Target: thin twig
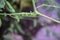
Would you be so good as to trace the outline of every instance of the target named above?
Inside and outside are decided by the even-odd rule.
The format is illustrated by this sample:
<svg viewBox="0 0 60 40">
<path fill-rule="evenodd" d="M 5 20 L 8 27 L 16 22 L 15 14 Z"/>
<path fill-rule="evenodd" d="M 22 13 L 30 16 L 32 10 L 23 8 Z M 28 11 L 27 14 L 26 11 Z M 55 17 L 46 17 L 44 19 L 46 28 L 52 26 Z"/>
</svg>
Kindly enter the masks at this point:
<svg viewBox="0 0 60 40">
<path fill-rule="evenodd" d="M 36 7 L 38 8 L 44 6 L 55 7 L 56 8 L 60 8 L 60 7 L 58 7 L 54 5 L 51 5 L 43 4 Z"/>
<path fill-rule="evenodd" d="M 51 20 L 55 22 L 60 23 L 60 21 L 54 19 L 43 14 L 37 11 L 36 12 L 36 13 L 42 16 Z"/>
</svg>

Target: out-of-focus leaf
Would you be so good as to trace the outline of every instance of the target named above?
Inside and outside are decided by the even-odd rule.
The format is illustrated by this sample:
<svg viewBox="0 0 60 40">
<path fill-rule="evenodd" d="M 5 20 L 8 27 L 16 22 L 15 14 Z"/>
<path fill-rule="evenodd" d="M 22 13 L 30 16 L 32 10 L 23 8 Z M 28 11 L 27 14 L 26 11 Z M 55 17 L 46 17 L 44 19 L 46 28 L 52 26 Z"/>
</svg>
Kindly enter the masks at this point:
<svg viewBox="0 0 60 40">
<path fill-rule="evenodd" d="M 11 28 L 15 27 L 14 26 L 13 22 L 12 24 L 11 22 Z"/>
<path fill-rule="evenodd" d="M 11 4 L 7 1 L 6 0 L 6 5 L 9 9 L 10 12 L 15 12 L 15 11 Z"/>
<path fill-rule="evenodd" d="M 34 27 L 38 26 L 37 25 L 37 20 L 35 19 L 34 18 L 33 23 Z"/>
<path fill-rule="evenodd" d="M 60 9 L 57 14 L 60 19 Z"/>
<path fill-rule="evenodd" d="M 38 2 L 38 0 L 33 0 L 36 2 L 34 3 Z"/>
<path fill-rule="evenodd" d="M 0 8 L 0 13 L 2 11 Z"/>
<path fill-rule="evenodd" d="M 8 29 L 13 33 L 17 33 L 17 29 L 15 29 L 15 25 L 12 21 L 10 28 Z"/>
<path fill-rule="evenodd" d="M 13 34 L 14 33 L 13 29 L 14 31 L 13 27 L 14 29 L 14 24 L 12 22 L 10 25 L 9 32 L 10 30 Z"/>
<path fill-rule="evenodd" d="M 16 21 L 15 24 L 15 25 L 17 29 L 21 34 L 25 34 L 26 33 L 22 30 L 21 25 L 20 27 Z"/>
<path fill-rule="evenodd" d="M 14 33 L 18 33 L 16 28 L 14 31 Z"/>
<path fill-rule="evenodd" d="M 8 20 L 7 15 L 0 15 L 0 18 L 4 20 L 7 20 L 7 18 Z"/>
<path fill-rule="evenodd" d="M 54 2 L 56 0 L 51 0 L 49 1 Z"/>
<path fill-rule="evenodd" d="M 56 7 L 50 7 L 48 10 L 48 12 L 52 12 L 55 8 Z"/>
<path fill-rule="evenodd" d="M 46 30 L 46 35 L 49 36 L 50 36 L 50 34 L 49 30 Z"/>
<path fill-rule="evenodd" d="M 13 5 L 13 9 L 14 8 L 16 13 L 19 13 L 20 11 L 19 7 L 18 9 L 16 5 Z"/>
<path fill-rule="evenodd" d="M 20 33 L 25 34 L 21 27 L 17 26 L 19 27 L 17 27 Z"/>
<path fill-rule="evenodd" d="M 20 33 L 25 34 L 21 27 L 22 26 L 17 26 L 18 29 Z"/>
<path fill-rule="evenodd" d="M 52 34 L 56 39 L 58 36 L 54 31 Z"/>
<path fill-rule="evenodd" d="M 2 24 L 1 18 L 0 21 L 0 28 Z"/>
<path fill-rule="evenodd" d="M 0 8 L 4 8 L 5 5 L 5 1 L 7 0 L 0 0 Z"/>
<path fill-rule="evenodd" d="M 20 20 L 20 19 L 18 15 L 15 15 L 15 19 L 17 20 L 18 23 Z"/>
<path fill-rule="evenodd" d="M 44 4 L 48 4 L 47 5 L 50 3 L 48 2 L 50 1 L 46 0 Z"/>
<path fill-rule="evenodd" d="M 4 35 L 3 37 L 8 40 L 13 40 L 13 37 L 10 35 Z"/>
<path fill-rule="evenodd" d="M 46 9 L 48 7 L 46 6 L 42 6 L 43 9 Z"/>
<path fill-rule="evenodd" d="M 49 0 L 50 4 L 52 5 L 52 4 L 56 6 L 56 7 L 60 7 L 59 0 Z M 57 1 L 58 1 L 58 2 L 57 3 Z"/>
<path fill-rule="evenodd" d="M 9 28 L 8 30 L 13 33 L 14 33 L 12 28 Z"/>
</svg>

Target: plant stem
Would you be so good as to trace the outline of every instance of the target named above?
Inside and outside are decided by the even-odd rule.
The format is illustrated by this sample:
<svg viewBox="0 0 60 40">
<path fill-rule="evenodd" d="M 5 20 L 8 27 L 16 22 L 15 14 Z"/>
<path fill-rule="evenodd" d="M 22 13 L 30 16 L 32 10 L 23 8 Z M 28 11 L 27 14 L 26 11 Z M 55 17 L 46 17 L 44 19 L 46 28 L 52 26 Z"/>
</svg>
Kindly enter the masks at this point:
<svg viewBox="0 0 60 40">
<path fill-rule="evenodd" d="M 37 11 L 36 12 L 36 13 L 42 16 L 51 20 L 60 24 L 60 21 L 56 20 L 45 15 Z"/>
<path fill-rule="evenodd" d="M 35 2 L 36 1 L 32 0 L 34 11 L 35 13 L 36 9 Z"/>
</svg>

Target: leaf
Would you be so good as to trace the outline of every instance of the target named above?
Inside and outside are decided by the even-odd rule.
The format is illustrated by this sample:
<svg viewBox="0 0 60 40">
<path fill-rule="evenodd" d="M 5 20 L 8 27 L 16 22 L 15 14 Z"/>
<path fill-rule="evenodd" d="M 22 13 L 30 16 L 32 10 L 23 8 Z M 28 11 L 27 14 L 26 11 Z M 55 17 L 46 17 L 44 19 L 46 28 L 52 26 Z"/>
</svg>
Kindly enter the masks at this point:
<svg viewBox="0 0 60 40">
<path fill-rule="evenodd" d="M 25 33 L 21 27 L 21 25 L 20 27 L 16 21 L 15 24 L 15 25 L 17 29 L 21 34 L 25 34 Z"/>
<path fill-rule="evenodd" d="M 46 0 L 44 4 L 45 4 L 49 5 L 49 1 L 47 0 Z"/>
<path fill-rule="evenodd" d="M 0 0 L 0 8 L 4 8 L 5 5 L 5 1 L 7 0 Z"/>
<path fill-rule="evenodd" d="M 5 15 L 0 15 L 0 18 L 3 20 L 8 20 L 7 16 Z"/>
<path fill-rule="evenodd" d="M 39 0 L 34 0 L 36 4 Z"/>
<path fill-rule="evenodd" d="M 55 8 L 56 7 L 50 7 L 48 10 L 48 12 L 52 12 Z"/>
<path fill-rule="evenodd" d="M 14 11 L 15 13 L 15 10 L 12 6 L 8 1 L 6 1 L 6 5 L 9 11 L 13 13 Z"/>
<path fill-rule="evenodd" d="M 17 26 L 18 29 L 20 33 L 24 34 L 26 33 L 22 30 L 21 26 Z"/>
<path fill-rule="evenodd" d="M 18 23 L 20 20 L 20 19 L 18 15 L 15 15 L 14 17 L 17 21 Z"/>
<path fill-rule="evenodd" d="M 60 19 L 60 9 L 57 14 Z"/>
<path fill-rule="evenodd" d="M 35 19 L 34 18 L 33 23 L 34 27 L 38 26 L 37 25 L 37 20 Z"/>
<path fill-rule="evenodd" d="M 0 11 L 1 12 L 2 12 L 1 8 Z"/>
<path fill-rule="evenodd" d="M 48 7 L 46 6 L 42 6 L 43 9 L 46 9 Z"/>
<path fill-rule="evenodd" d="M 14 26 L 13 22 L 12 24 L 11 22 L 11 28 L 15 27 Z"/>
<path fill-rule="evenodd" d="M 55 5 L 56 7 L 60 7 L 60 4 L 58 3 L 59 1 L 57 0 L 49 0 L 49 1 L 51 5 Z M 58 2 L 57 2 L 57 1 L 58 1 Z"/>
<path fill-rule="evenodd" d="M 13 33 L 14 33 L 13 29 L 14 31 L 14 25 L 12 21 L 10 24 L 10 26 L 9 31 Z"/>
<path fill-rule="evenodd" d="M 49 30 L 46 30 L 46 35 L 49 36 L 50 36 L 50 34 Z"/>
<path fill-rule="evenodd" d="M 59 36 L 57 35 L 54 31 L 52 35 L 56 38 Z"/>
<path fill-rule="evenodd" d="M 3 37 L 8 40 L 13 40 L 12 36 L 10 35 L 4 35 Z"/>
<path fill-rule="evenodd" d="M 8 29 L 8 30 L 13 33 L 14 33 L 13 29 L 11 28 Z"/>
<path fill-rule="evenodd" d="M 0 21 L 0 28 L 2 24 L 1 18 Z"/>
</svg>

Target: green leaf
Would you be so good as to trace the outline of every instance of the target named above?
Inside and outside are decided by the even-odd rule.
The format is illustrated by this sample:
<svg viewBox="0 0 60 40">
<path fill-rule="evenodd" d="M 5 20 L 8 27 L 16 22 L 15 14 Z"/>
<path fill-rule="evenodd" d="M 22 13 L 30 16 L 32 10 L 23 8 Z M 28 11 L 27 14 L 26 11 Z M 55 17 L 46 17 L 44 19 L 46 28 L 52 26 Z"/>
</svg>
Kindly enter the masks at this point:
<svg viewBox="0 0 60 40">
<path fill-rule="evenodd" d="M 20 17 L 22 16 L 19 15 L 12 15 L 14 16 L 10 16 L 13 17 L 18 23 L 20 21 Z"/>
<path fill-rule="evenodd" d="M 5 0 L 0 0 L 0 8 L 4 8 L 5 4 Z"/>
<path fill-rule="evenodd" d="M 39 1 L 37 0 L 35 0 L 35 3 Z"/>
<path fill-rule="evenodd" d="M 1 12 L 2 12 L 1 8 L 0 11 Z"/>
<path fill-rule="evenodd" d="M 55 8 L 56 7 L 50 7 L 48 10 L 48 12 L 52 12 Z"/>
<path fill-rule="evenodd" d="M 37 25 L 37 20 L 35 19 L 34 18 L 33 23 L 34 27 L 38 26 Z"/>
<path fill-rule="evenodd" d="M 0 21 L 0 28 L 2 24 L 1 18 Z"/>
<path fill-rule="evenodd" d="M 60 9 L 57 14 L 60 19 Z"/>
<path fill-rule="evenodd" d="M 14 25 L 12 21 L 10 24 L 10 28 L 8 30 L 13 33 L 14 33 Z"/>
<path fill-rule="evenodd" d="M 13 40 L 13 37 L 10 35 L 4 35 L 3 37 L 7 39 L 8 40 Z"/>
<path fill-rule="evenodd" d="M 17 30 L 18 29 L 20 33 L 24 34 L 26 33 L 22 30 L 21 26 L 17 26 Z"/>
<path fill-rule="evenodd" d="M 52 34 L 56 39 L 58 36 L 54 31 Z"/>
<path fill-rule="evenodd" d="M 15 13 L 15 10 L 12 6 L 8 1 L 6 1 L 6 5 L 9 9 L 9 11 L 13 13 L 14 11 Z"/>
<path fill-rule="evenodd" d="M 21 27 L 20 24 L 19 26 L 17 22 L 15 22 L 15 26 L 17 29 L 21 34 L 25 34 L 25 33 Z"/>
<path fill-rule="evenodd" d="M 45 4 L 49 5 L 49 1 L 47 0 L 46 0 L 44 4 Z"/>
<path fill-rule="evenodd" d="M 48 7 L 46 6 L 42 6 L 43 9 L 46 9 Z"/>
<path fill-rule="evenodd" d="M 55 1 L 57 0 L 49 0 L 51 4 L 55 5 L 56 7 L 60 7 L 60 4 Z"/>
<path fill-rule="evenodd" d="M 15 27 L 14 26 L 13 22 L 12 24 L 11 22 L 11 28 Z"/>
<path fill-rule="evenodd" d="M 18 23 L 20 20 L 20 19 L 18 15 L 15 15 L 15 19 L 17 20 Z"/>
<path fill-rule="evenodd" d="M 3 20 L 8 20 L 7 16 L 4 14 L 5 15 L 0 15 L 0 18 Z"/>
</svg>

